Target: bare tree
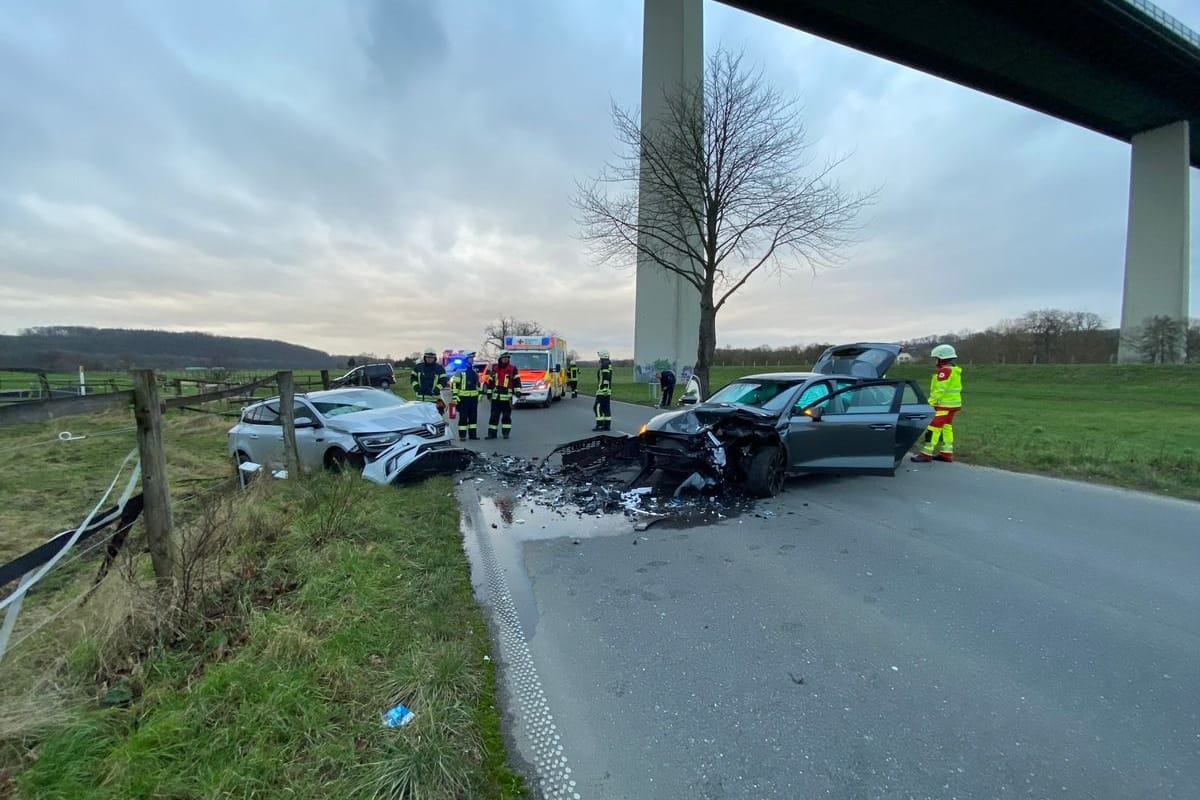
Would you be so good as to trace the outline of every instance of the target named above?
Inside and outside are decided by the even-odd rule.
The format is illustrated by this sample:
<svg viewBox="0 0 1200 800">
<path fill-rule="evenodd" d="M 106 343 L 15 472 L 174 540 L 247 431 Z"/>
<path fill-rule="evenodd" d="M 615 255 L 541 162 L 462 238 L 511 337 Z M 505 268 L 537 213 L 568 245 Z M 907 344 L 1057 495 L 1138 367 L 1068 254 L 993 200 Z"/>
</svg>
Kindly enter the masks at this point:
<svg viewBox="0 0 1200 800">
<path fill-rule="evenodd" d="M 700 308 L 699 343 L 695 369 L 706 387 L 716 348 L 716 315 L 724 305 L 757 272 L 780 275 L 803 263 L 814 269 L 838 260 L 841 248 L 850 242 L 856 216 L 873 196 L 843 192 L 831 176 L 844 157 L 813 168 L 798 104 L 765 83 L 761 74 L 744 72 L 740 56 L 721 50 L 710 57 L 703 86 L 680 86 L 668 94 L 662 124 L 644 130 L 637 115 L 614 105 L 612 115 L 622 154 L 606 165 L 595 179 L 578 185 L 574 200 L 583 234 L 599 262 L 628 265 L 630 259 L 648 261 L 683 278 L 697 289 Z M 639 206 L 639 184 L 644 198 L 655 198 Z"/>
<path fill-rule="evenodd" d="M 1185 344 L 1185 332 L 1184 322 L 1165 315 L 1159 315 L 1147 318 L 1136 335 L 1134 345 L 1144 361 L 1152 363 L 1175 363 L 1181 361 Z"/>
<path fill-rule="evenodd" d="M 535 321 L 527 321 L 519 320 L 511 317 L 504 317 L 486 326 L 484 330 L 484 349 L 496 351 L 503 349 L 505 338 L 509 336 L 530 335 L 544 333 L 542 325 Z"/>
<path fill-rule="evenodd" d="M 1188 363 L 1200 363 L 1200 318 L 1192 318 L 1186 334 L 1187 360 Z"/>
</svg>

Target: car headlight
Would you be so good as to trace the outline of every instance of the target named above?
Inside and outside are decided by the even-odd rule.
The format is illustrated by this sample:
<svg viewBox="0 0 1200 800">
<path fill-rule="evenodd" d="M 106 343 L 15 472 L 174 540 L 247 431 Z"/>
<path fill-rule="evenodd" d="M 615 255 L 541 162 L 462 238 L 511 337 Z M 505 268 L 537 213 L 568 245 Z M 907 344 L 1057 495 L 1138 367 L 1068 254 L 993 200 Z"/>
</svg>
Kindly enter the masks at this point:
<svg viewBox="0 0 1200 800">
<path fill-rule="evenodd" d="M 401 434 L 397 432 L 387 432 L 389 433 L 365 434 L 355 434 L 354 437 L 361 448 L 372 451 L 383 449 L 392 445 L 401 439 Z"/>
<path fill-rule="evenodd" d="M 545 380 L 540 380 L 534 383 L 534 390 L 543 390 L 547 388 L 547 384 Z"/>
</svg>

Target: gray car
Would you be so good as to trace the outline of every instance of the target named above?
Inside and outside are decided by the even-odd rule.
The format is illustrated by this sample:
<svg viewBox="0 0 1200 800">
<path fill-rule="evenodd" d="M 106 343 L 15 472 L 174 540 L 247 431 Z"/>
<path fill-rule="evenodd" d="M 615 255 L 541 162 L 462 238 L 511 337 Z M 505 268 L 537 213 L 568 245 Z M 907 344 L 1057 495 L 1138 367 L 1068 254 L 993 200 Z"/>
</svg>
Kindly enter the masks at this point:
<svg viewBox="0 0 1200 800">
<path fill-rule="evenodd" d="M 678 473 L 699 473 L 708 480 L 733 483 L 754 496 L 777 495 L 788 475 L 815 472 L 890 474 L 927 427 L 935 413 L 914 381 L 883 378 L 901 350 L 894 344 L 860 343 L 830 347 L 809 372 L 756 374 L 743 377 L 721 388 L 705 401 L 685 410 L 660 414 L 649 421 L 639 436 L 645 466 Z"/>
</svg>

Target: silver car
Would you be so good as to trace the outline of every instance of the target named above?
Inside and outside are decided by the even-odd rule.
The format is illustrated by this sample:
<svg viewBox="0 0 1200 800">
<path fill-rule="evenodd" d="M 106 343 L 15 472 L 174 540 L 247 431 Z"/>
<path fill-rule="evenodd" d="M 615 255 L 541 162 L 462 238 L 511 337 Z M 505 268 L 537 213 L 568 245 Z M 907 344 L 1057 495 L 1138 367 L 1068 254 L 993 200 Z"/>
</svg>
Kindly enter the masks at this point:
<svg viewBox="0 0 1200 800">
<path fill-rule="evenodd" d="M 387 391 L 370 388 L 342 388 L 296 395 L 293 410 L 300 464 L 303 470 L 361 468 L 365 477 L 377 483 L 391 483 L 400 478 L 450 471 L 463 467 L 473 454 L 453 444 L 449 427 L 433 404 L 407 401 Z M 252 462 L 273 468 L 284 465 L 283 436 L 278 396 L 244 408 L 239 422 L 228 431 L 228 451 L 238 463 Z"/>
<path fill-rule="evenodd" d="M 711 482 L 730 482 L 757 496 L 773 496 L 780 491 L 787 475 L 811 472 L 859 472 L 893 475 L 896 466 L 924 431 L 935 413 L 916 383 L 905 380 L 888 380 L 883 377 L 901 350 L 894 344 L 862 343 L 828 348 L 810 372 L 757 374 L 740 378 L 688 409 L 658 415 L 649 421 L 639 436 L 645 466 L 683 474 L 697 472 Z"/>
</svg>

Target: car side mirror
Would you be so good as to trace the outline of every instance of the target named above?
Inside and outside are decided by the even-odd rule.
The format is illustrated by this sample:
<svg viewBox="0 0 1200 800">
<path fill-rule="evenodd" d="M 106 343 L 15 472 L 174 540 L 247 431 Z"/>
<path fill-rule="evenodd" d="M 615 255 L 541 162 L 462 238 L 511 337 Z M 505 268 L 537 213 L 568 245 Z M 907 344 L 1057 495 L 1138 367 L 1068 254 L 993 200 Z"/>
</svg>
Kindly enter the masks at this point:
<svg viewBox="0 0 1200 800">
<path fill-rule="evenodd" d="M 303 428 L 315 428 L 320 427 L 319 423 L 307 416 L 303 416 L 294 418 L 294 427 L 298 429 Z"/>
<path fill-rule="evenodd" d="M 824 411 L 823 407 L 818 405 L 805 409 L 801 414 L 810 418 L 815 422 L 821 421 Z"/>
</svg>

